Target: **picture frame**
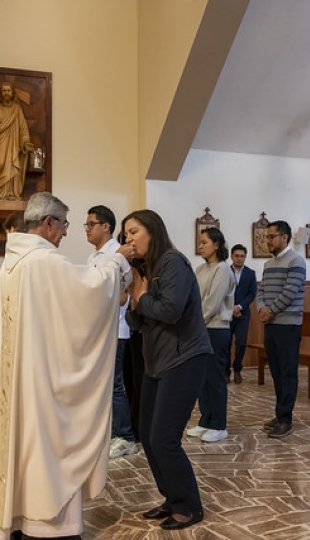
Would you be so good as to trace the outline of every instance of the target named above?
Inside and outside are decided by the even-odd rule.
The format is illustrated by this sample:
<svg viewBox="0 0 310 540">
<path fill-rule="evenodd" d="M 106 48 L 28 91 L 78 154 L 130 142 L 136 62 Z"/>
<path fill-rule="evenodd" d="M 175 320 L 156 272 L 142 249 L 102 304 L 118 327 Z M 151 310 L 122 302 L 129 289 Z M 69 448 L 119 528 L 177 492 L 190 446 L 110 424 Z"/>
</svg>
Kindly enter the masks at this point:
<svg viewBox="0 0 310 540">
<path fill-rule="evenodd" d="M 305 243 L 305 256 L 306 258 L 310 258 L 310 237 L 308 241 L 306 245 Z M 310 223 L 308 224 L 306 224 L 306 228 L 309 228 L 310 230 Z"/>
<path fill-rule="evenodd" d="M 196 219 L 196 227 L 195 232 L 196 230 L 195 250 L 195 254 L 199 256 L 199 252 L 198 248 L 200 239 L 201 231 L 207 228 L 214 227 L 220 229 L 220 224 L 219 220 L 214 218 L 210 213 L 210 208 L 206 206 L 205 210 L 205 214 L 199 218 Z"/>
<path fill-rule="evenodd" d="M 269 251 L 268 247 L 267 236 L 267 229 L 269 221 L 266 217 L 265 211 L 260 214 L 260 219 L 256 222 L 252 224 L 252 254 L 253 258 L 269 258 L 272 256 Z"/>
<path fill-rule="evenodd" d="M 28 200 L 33 193 L 40 191 L 52 191 L 52 73 L 11 68 L 0 67 L 0 84 L 7 83 L 13 86 L 28 128 L 30 142 L 34 147 L 33 151 L 29 153 L 23 189 L 20 197 L 13 200 L 9 198 L 0 198 L 0 256 L 4 255 L 5 235 L 2 224 L 9 214 L 14 211 L 24 211 Z"/>
</svg>

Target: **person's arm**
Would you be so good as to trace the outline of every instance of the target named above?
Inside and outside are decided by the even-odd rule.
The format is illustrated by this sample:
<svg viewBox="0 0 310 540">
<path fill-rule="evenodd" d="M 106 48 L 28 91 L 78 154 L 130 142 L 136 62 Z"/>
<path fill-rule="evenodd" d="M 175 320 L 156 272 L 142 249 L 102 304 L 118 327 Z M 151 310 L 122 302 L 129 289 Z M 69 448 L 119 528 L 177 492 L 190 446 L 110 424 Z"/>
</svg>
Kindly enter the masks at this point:
<svg viewBox="0 0 310 540">
<path fill-rule="evenodd" d="M 89 259 L 87 264 L 93 266 L 95 262 L 96 267 L 100 268 L 111 263 L 118 266 L 120 270 L 121 286 L 121 292 L 125 292 L 128 287 L 132 281 L 132 274 L 131 267 L 127 259 L 131 260 L 130 259 L 133 255 L 133 247 L 126 245 L 119 247 L 116 252 L 112 249 L 111 249 L 104 253 L 100 252 L 97 254 L 95 259 Z M 120 301 L 120 305 L 124 305 Z"/>
<path fill-rule="evenodd" d="M 305 281 L 306 270 L 304 265 L 301 264 L 301 256 L 297 259 L 293 260 L 289 267 L 285 286 L 282 289 L 278 296 L 274 299 L 269 307 L 273 314 L 273 316 L 285 310 L 289 306 L 290 306 L 295 298 L 299 291 L 302 287 Z"/>
<path fill-rule="evenodd" d="M 259 287 L 257 295 L 256 300 L 258 311 L 258 317 L 260 321 L 264 323 L 269 321 L 273 316 L 273 315 L 270 308 L 269 307 L 265 305 L 265 298 L 264 300 L 265 292 L 265 270 L 264 270 L 261 283 Z"/>
<path fill-rule="evenodd" d="M 263 273 L 261 282 L 258 288 L 257 294 L 256 297 L 256 302 L 258 311 L 260 311 L 265 305 L 264 296 L 265 292 L 264 288 L 265 282 L 264 277 L 265 279 L 265 270 Z"/>
<path fill-rule="evenodd" d="M 189 279 L 189 272 L 193 272 L 191 267 L 182 256 L 177 253 L 172 252 L 164 257 L 158 275 L 154 277 L 150 283 L 147 291 L 140 295 L 136 309 L 137 313 L 146 317 L 169 324 L 175 324 L 182 316 L 190 291 L 189 284 L 192 282 Z"/>
<path fill-rule="evenodd" d="M 119 267 L 120 273 L 120 291 L 123 292 L 128 288 L 131 283 L 133 278 L 132 273 L 131 267 L 126 259 L 122 254 L 118 253 L 111 253 L 108 258 L 100 260 L 96 266 L 100 271 L 100 268 L 106 266 L 111 265 Z"/>
<path fill-rule="evenodd" d="M 231 270 L 227 264 L 219 264 L 217 267 L 212 279 L 208 292 L 202 296 L 202 310 L 204 319 L 206 324 L 208 324 L 213 316 L 219 314 L 222 301 L 227 295 L 229 291 L 231 279 Z"/>
<path fill-rule="evenodd" d="M 248 288 L 247 294 L 244 299 L 243 298 L 241 304 L 242 310 L 246 310 L 249 306 L 254 300 L 256 295 L 257 289 L 257 285 L 255 272 L 254 271 L 252 272 L 251 270 L 250 276 L 250 280 Z"/>
</svg>

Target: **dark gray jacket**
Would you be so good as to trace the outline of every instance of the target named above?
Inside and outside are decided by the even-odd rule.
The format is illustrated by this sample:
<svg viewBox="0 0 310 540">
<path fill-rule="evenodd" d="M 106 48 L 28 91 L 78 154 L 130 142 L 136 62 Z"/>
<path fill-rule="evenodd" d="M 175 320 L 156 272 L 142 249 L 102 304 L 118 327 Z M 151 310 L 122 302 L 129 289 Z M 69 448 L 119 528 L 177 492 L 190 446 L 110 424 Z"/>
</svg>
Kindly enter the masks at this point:
<svg viewBox="0 0 310 540">
<path fill-rule="evenodd" d="M 200 354 L 213 352 L 202 314 L 200 293 L 196 277 L 189 262 L 184 255 L 176 250 L 168 250 L 156 265 L 148 287 L 148 292 L 141 296 L 136 309 L 126 313 L 126 321 L 133 330 L 141 330 L 143 335 L 143 354 L 145 362 L 145 371 L 147 375 L 155 377 L 161 373 L 186 361 L 195 356 Z"/>
</svg>

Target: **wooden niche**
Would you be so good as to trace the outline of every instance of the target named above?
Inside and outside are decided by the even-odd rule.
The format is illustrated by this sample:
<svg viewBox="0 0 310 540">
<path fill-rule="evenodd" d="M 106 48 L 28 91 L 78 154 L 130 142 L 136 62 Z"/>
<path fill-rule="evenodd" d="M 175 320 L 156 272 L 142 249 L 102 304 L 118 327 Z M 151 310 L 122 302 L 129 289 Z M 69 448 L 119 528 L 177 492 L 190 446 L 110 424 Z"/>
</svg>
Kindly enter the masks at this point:
<svg viewBox="0 0 310 540">
<path fill-rule="evenodd" d="M 30 196 L 34 193 L 40 191 L 52 191 L 52 74 L 48 72 L 31 71 L 18 69 L 0 68 L 0 85 L 8 83 L 14 87 L 18 102 L 22 110 L 29 132 L 29 139 L 33 146 L 33 150 L 28 154 L 28 158 L 23 189 L 19 198 L 13 199 L 9 197 L 0 197 L 0 255 L 4 254 L 5 236 L 2 225 L 7 216 L 14 211 L 23 211 Z"/>
</svg>

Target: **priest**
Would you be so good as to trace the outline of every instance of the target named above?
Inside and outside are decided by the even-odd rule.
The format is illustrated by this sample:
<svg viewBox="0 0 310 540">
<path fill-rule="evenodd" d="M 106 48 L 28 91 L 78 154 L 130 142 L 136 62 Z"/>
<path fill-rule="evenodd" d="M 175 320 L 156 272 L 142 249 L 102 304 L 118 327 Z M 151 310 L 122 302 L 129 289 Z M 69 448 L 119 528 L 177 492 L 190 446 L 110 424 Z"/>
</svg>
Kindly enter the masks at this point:
<svg viewBox="0 0 310 540">
<path fill-rule="evenodd" d="M 0 399 L 0 540 L 8 540 L 11 533 L 21 530 L 25 538 L 78 538 L 82 531 L 82 504 L 85 499 L 95 497 L 102 491 L 106 480 L 110 446 L 112 393 L 115 355 L 117 340 L 120 293 L 132 280 L 131 271 L 125 256 L 129 259 L 134 256 L 129 245 L 121 246 L 116 254 L 102 267 L 75 266 L 57 250 L 62 237 L 66 236 L 69 223 L 67 219 L 68 207 L 49 192 L 35 193 L 29 200 L 24 216 L 28 233 L 10 233 L 7 240 L 5 258 L 0 273 L 1 322 Z"/>
</svg>

